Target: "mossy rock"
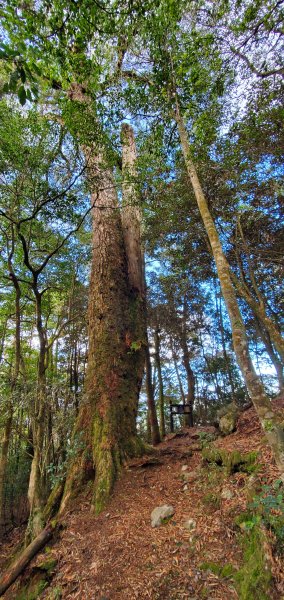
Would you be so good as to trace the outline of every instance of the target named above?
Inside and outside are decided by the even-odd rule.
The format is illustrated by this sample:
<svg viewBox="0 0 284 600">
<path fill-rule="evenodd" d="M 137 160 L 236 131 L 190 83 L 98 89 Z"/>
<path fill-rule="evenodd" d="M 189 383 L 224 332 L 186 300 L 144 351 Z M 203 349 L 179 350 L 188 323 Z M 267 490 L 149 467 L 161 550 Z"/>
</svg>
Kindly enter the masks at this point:
<svg viewBox="0 0 284 600">
<path fill-rule="evenodd" d="M 230 452 L 211 446 L 203 449 L 202 453 L 203 463 L 214 463 L 219 466 L 225 468 L 228 475 L 239 471 L 249 473 L 254 472 L 257 468 L 256 461 L 258 454 L 257 452 L 250 452 L 242 455 L 239 451 L 234 451 Z"/>
<path fill-rule="evenodd" d="M 236 429 L 237 422 L 240 412 L 239 408 L 234 403 L 230 403 L 221 409 L 217 412 L 217 420 L 219 429 L 221 433 L 225 436 L 233 433 Z"/>
</svg>

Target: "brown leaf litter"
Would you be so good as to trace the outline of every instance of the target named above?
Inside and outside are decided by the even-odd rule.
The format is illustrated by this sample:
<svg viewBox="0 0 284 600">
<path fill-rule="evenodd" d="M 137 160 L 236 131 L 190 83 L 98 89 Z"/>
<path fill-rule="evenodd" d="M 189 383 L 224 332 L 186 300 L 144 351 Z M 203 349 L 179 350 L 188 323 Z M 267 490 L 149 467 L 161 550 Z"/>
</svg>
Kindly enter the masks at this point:
<svg viewBox="0 0 284 600">
<path fill-rule="evenodd" d="M 213 561 L 222 565 L 230 563 L 237 568 L 241 561 L 241 550 L 237 543 L 233 516 L 245 508 L 246 500 L 244 489 L 248 476 L 242 473 L 233 474 L 220 484 L 217 481 L 218 494 L 223 484 L 232 491 L 232 499 L 223 499 L 215 505 L 204 503 L 204 497 L 209 489 L 214 491 L 204 471 L 200 471 L 201 459 L 199 434 L 202 430 L 212 434 L 212 428 L 197 428 L 185 429 L 177 435 L 169 435 L 152 456 L 130 462 L 117 483 L 111 501 L 106 509 L 96 518 L 90 511 L 90 498 L 87 493 L 76 501 L 72 509 L 64 517 L 65 526 L 59 539 L 50 549 L 48 555 L 57 559 L 57 568 L 49 588 L 44 591 L 40 598 L 50 600 L 58 598 L 88 600 L 173 600 L 177 599 L 196 600 L 203 598 L 210 600 L 234 600 L 238 597 L 230 579 L 223 579 L 200 568 L 201 563 Z M 237 432 L 225 438 L 219 438 L 215 443 L 220 448 L 245 452 L 258 449 L 262 466 L 258 478 L 269 482 L 277 478 L 277 471 L 252 407 L 241 415 Z M 153 508 L 165 504 L 171 504 L 175 510 L 173 518 L 167 523 L 158 528 L 152 528 L 150 517 Z M 181 468 L 188 465 L 188 471 L 198 471 L 197 481 L 184 485 Z M 3 597 L 8 600 L 15 599 L 19 581 Z M 183 526 L 186 519 L 194 519 L 197 528 L 190 532 Z M 32 562 L 33 566 L 47 555 L 43 552 Z M 279 585 L 281 579 L 278 568 Z"/>
</svg>

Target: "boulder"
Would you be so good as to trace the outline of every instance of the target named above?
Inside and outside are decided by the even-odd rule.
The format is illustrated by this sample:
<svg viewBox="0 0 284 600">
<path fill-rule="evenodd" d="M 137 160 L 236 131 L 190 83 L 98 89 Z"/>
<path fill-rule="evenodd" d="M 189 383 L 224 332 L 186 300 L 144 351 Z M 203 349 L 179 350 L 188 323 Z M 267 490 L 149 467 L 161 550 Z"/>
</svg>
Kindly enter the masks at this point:
<svg viewBox="0 0 284 600">
<path fill-rule="evenodd" d="M 175 511 L 172 505 L 164 505 L 162 506 L 157 507 L 152 511 L 151 516 L 151 525 L 154 529 L 154 527 L 158 527 L 163 524 L 163 520 L 171 518 L 174 514 Z"/>
<path fill-rule="evenodd" d="M 233 433 L 236 429 L 237 422 L 240 412 L 239 408 L 233 403 L 232 403 L 220 409 L 217 413 L 217 419 L 220 432 L 225 436 Z"/>
</svg>

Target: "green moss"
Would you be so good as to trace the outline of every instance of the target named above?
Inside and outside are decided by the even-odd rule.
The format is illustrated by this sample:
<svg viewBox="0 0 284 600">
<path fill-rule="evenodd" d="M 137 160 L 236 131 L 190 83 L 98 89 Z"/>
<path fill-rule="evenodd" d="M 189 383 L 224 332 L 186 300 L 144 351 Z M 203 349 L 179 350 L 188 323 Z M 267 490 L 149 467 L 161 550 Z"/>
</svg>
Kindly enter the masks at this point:
<svg viewBox="0 0 284 600">
<path fill-rule="evenodd" d="M 202 502 L 206 505 L 211 507 L 215 507 L 216 509 L 220 507 L 221 501 L 220 495 L 218 495 L 215 493 L 208 493 L 202 498 Z"/>
<path fill-rule="evenodd" d="M 48 573 L 48 574 L 52 574 L 57 564 L 57 560 L 52 558 L 50 558 L 45 561 L 41 562 L 38 566 L 40 569 Z"/>
<path fill-rule="evenodd" d="M 36 600 L 40 597 L 41 593 L 45 590 L 49 583 L 45 575 L 43 575 L 39 578 L 36 578 L 36 581 L 33 580 L 27 584 L 24 588 L 22 588 L 14 600 Z"/>
<path fill-rule="evenodd" d="M 61 587 L 57 586 L 50 591 L 50 593 L 48 593 L 47 600 L 61 600 L 61 599 L 63 596 L 63 591 Z"/>
<path fill-rule="evenodd" d="M 242 543 L 244 550 L 243 561 L 243 565 L 234 578 L 237 588 L 240 600 L 270 600 L 271 594 L 272 575 L 265 558 L 263 533 L 259 527 L 255 526 L 252 530 L 245 534 L 243 538 Z"/>
<path fill-rule="evenodd" d="M 234 568 L 230 563 L 223 565 L 213 562 L 204 562 L 199 565 L 199 569 L 206 571 L 210 571 L 216 575 L 217 576 L 223 578 L 231 578 L 233 577 L 235 573 L 235 569 Z"/>
<path fill-rule="evenodd" d="M 254 471 L 258 468 L 256 461 L 258 454 L 257 452 L 253 452 L 242 454 L 238 451 L 234 451 L 230 452 L 217 448 L 213 446 L 208 447 L 203 449 L 202 454 L 203 462 L 208 464 L 213 463 L 221 467 L 225 468 L 228 475 L 240 471 L 250 473 Z"/>
</svg>

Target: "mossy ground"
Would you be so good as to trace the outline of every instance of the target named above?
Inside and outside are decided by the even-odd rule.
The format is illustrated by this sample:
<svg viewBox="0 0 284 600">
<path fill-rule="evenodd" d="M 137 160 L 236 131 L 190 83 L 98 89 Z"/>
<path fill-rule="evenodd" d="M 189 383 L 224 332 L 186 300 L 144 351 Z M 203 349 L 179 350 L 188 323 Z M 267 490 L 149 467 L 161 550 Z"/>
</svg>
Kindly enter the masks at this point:
<svg viewBox="0 0 284 600">
<path fill-rule="evenodd" d="M 240 600 L 270 600 L 271 596 L 272 574 L 265 556 L 264 543 L 264 535 L 259 527 L 254 527 L 253 529 L 242 536 L 241 543 L 243 550 L 243 565 L 237 572 L 234 577 Z"/>
<path fill-rule="evenodd" d="M 204 463 L 214 463 L 219 466 L 225 468 L 227 475 L 240 471 L 247 473 L 254 473 L 257 469 L 257 459 L 258 453 L 254 451 L 248 453 L 242 454 L 237 450 L 230 452 L 217 448 L 211 444 L 210 446 L 202 450 L 202 457 Z"/>
<path fill-rule="evenodd" d="M 51 558 L 47 558 L 46 560 L 41 562 L 40 564 L 33 568 L 28 581 L 20 589 L 15 599 L 16 600 L 37 600 L 50 583 L 58 560 Z"/>
</svg>

